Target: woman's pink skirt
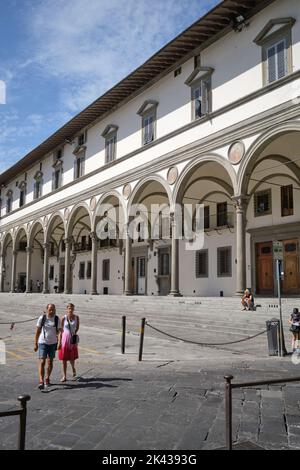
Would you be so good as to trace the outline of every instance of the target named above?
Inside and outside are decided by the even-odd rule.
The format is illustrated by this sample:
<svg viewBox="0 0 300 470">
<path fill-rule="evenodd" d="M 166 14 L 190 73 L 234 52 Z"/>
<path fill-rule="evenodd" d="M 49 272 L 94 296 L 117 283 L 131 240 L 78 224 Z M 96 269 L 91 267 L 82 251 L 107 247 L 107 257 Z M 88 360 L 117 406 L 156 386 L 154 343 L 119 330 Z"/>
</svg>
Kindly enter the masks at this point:
<svg viewBox="0 0 300 470">
<path fill-rule="evenodd" d="M 78 359 L 78 349 L 77 345 L 73 345 L 70 341 L 71 337 L 70 333 L 64 331 L 62 337 L 62 346 L 58 353 L 59 360 L 66 361 L 73 361 L 77 359 Z"/>
</svg>

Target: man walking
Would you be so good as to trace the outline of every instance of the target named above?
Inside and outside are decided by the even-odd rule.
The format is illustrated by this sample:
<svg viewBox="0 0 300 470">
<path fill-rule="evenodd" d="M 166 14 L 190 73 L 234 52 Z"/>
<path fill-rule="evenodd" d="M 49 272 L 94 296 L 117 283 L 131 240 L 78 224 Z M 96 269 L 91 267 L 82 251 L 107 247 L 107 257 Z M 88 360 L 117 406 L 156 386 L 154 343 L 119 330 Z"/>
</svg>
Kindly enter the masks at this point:
<svg viewBox="0 0 300 470">
<path fill-rule="evenodd" d="M 53 304 L 48 304 L 46 313 L 38 318 L 35 340 L 34 351 L 39 351 L 39 384 L 38 388 L 41 390 L 46 389 L 50 386 L 50 378 L 53 367 L 53 361 L 55 357 L 56 350 L 61 348 L 61 322 L 59 318 L 56 314 L 55 305 Z M 46 359 L 48 360 L 47 364 L 46 377 L 45 376 L 45 371 Z"/>
</svg>

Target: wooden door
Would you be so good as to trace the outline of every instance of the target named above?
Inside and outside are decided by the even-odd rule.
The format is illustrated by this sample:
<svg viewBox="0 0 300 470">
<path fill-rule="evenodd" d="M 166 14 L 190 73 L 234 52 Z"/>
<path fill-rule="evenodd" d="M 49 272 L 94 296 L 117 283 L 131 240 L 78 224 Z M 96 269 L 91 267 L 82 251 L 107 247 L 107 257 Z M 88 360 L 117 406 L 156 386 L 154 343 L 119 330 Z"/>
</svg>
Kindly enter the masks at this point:
<svg viewBox="0 0 300 470">
<path fill-rule="evenodd" d="M 282 293 L 286 295 L 294 295 L 299 294 L 299 246 L 298 240 L 288 240 L 283 242 L 284 248 L 284 277 L 282 283 Z"/>
<path fill-rule="evenodd" d="M 266 242 L 264 243 L 258 243 L 256 246 L 256 290 L 257 294 L 266 295 L 273 295 L 274 291 L 274 286 L 273 263 L 272 242 Z"/>
</svg>

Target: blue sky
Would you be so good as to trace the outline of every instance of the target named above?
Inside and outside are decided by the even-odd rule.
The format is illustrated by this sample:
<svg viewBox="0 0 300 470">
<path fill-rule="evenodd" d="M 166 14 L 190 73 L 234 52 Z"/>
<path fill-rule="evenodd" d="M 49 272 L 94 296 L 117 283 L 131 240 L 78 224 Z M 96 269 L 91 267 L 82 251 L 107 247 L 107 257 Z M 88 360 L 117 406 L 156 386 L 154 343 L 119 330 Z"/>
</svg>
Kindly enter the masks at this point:
<svg viewBox="0 0 300 470">
<path fill-rule="evenodd" d="M 0 173 L 18 161 L 80 111 L 149 58 L 153 54 L 219 2 L 218 0 L 40 0 L 0 0 Z M 6 84 L 6 103 L 1 105 L 1 82 Z"/>
</svg>

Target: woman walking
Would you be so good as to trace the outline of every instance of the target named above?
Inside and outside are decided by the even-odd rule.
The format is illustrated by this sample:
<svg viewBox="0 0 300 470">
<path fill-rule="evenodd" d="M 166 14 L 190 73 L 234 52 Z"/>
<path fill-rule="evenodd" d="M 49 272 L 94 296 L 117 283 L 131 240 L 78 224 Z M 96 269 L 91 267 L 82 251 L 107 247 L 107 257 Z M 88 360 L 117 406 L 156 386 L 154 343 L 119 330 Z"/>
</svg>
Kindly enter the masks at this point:
<svg viewBox="0 0 300 470">
<path fill-rule="evenodd" d="M 80 324 L 79 316 L 74 314 L 75 306 L 70 303 L 67 307 L 67 313 L 62 319 L 62 333 L 61 348 L 59 351 L 59 358 L 63 363 L 63 376 L 60 382 L 65 382 L 67 379 L 67 362 L 69 361 L 71 365 L 73 373 L 73 378 L 76 378 L 75 360 L 78 359 L 78 345 L 77 347 L 78 339 L 78 332 Z"/>
</svg>

